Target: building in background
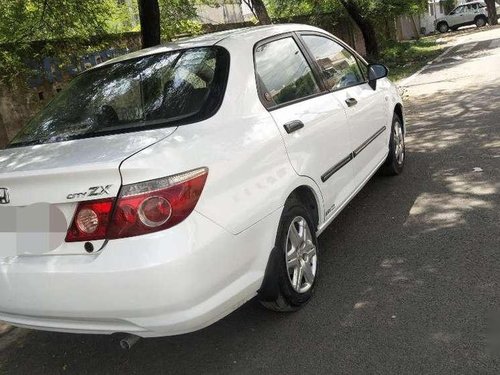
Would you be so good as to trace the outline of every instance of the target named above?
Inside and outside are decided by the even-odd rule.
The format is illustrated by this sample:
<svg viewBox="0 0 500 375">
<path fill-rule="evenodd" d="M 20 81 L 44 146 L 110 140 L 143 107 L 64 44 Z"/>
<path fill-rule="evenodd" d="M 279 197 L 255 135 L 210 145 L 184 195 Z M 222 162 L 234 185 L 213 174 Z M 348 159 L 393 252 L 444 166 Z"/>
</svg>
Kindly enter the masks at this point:
<svg viewBox="0 0 500 375">
<path fill-rule="evenodd" d="M 209 2 L 210 4 L 195 4 L 197 19 L 201 24 L 210 24 L 215 25 L 237 23 L 252 21 L 255 17 L 251 10 L 243 0 L 217 0 Z M 116 0 L 117 3 L 125 7 L 129 14 L 130 22 L 127 26 L 130 30 L 135 30 L 140 27 L 140 23 L 137 5 L 137 0 Z"/>
<path fill-rule="evenodd" d="M 248 7 L 239 0 L 218 0 L 215 5 L 202 4 L 196 5 L 197 14 L 199 21 L 203 24 L 213 24 L 238 23 L 246 21 L 248 14 Z"/>
<path fill-rule="evenodd" d="M 453 2 L 446 0 L 428 0 L 427 10 L 419 15 L 406 15 L 402 16 L 396 21 L 397 29 L 397 34 L 398 40 L 404 40 L 415 39 L 421 35 L 427 35 L 435 32 L 435 20 L 446 15 L 456 6 L 467 1 L 468 0 L 456 0 Z"/>
<path fill-rule="evenodd" d="M 447 1 L 443 0 L 428 0 L 428 11 L 420 16 L 420 22 L 421 34 L 427 34 L 431 33 L 435 31 L 435 20 L 444 16 L 450 11 L 447 7 Z"/>
</svg>

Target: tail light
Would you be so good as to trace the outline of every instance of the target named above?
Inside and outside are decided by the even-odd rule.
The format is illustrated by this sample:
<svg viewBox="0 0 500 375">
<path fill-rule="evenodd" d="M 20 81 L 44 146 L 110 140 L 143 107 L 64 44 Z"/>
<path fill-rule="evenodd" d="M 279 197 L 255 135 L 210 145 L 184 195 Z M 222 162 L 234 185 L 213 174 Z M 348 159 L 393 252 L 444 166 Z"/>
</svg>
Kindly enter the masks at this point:
<svg viewBox="0 0 500 375">
<path fill-rule="evenodd" d="M 109 223 L 113 205 L 113 199 L 107 199 L 103 200 L 98 200 L 79 203 L 71 226 L 67 233 L 66 242 L 89 241 L 104 239 L 106 235 L 106 231 Z"/>
<path fill-rule="evenodd" d="M 203 168 L 160 179 L 130 185 L 126 185 L 122 187 L 110 227 L 106 238 L 115 239 L 129 237 L 160 231 L 171 227 L 185 220 L 194 209 L 202 192 L 207 176 L 208 170 Z"/>
<path fill-rule="evenodd" d="M 178 224 L 187 218 L 193 211 L 198 201 L 204 187 L 208 173 L 207 167 L 159 179 L 123 186 L 113 209 L 113 200 L 83 202 L 79 204 L 65 242 L 86 241 L 108 239 L 116 239 L 136 236 L 164 230 Z"/>
</svg>

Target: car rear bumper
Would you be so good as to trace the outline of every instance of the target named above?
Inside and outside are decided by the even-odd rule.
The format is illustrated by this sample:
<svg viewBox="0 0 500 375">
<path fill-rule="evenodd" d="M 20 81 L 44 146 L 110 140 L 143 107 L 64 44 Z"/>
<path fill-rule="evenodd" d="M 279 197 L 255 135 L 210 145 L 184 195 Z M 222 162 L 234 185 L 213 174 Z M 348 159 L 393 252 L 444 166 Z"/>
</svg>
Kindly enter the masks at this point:
<svg viewBox="0 0 500 375">
<path fill-rule="evenodd" d="M 154 234 L 120 240 L 110 241 L 100 253 L 92 255 L 67 255 L 6 258 L 0 261 L 0 319 L 13 325 L 43 330 L 78 333 L 105 334 L 124 332 L 146 337 L 174 335 L 190 332 L 206 327 L 231 312 L 255 295 L 262 281 L 269 254 L 274 242 L 275 231 L 268 228 L 276 228 L 280 212 L 276 212 L 239 235 L 231 234 L 195 211 L 189 219 L 174 228 Z"/>
</svg>

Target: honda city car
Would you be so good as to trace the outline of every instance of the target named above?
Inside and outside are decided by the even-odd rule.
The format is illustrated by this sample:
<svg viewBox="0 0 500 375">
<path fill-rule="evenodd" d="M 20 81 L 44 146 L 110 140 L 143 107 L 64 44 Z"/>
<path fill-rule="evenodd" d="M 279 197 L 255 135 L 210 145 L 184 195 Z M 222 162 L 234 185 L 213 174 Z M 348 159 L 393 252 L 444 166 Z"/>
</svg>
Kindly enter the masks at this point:
<svg viewBox="0 0 500 375">
<path fill-rule="evenodd" d="M 175 335 L 196 331 L 215 322 L 256 296 L 269 309 L 285 312 L 302 308 L 311 298 L 316 286 L 323 256 L 316 239 L 380 168 L 387 175 L 400 175 L 405 163 L 405 124 L 401 99 L 384 65 L 369 64 L 347 44 L 321 29 L 303 25 L 271 25 L 205 35 L 127 54 L 82 72 L 22 129 L 0 156 L 0 320 L 18 326 L 58 332 L 103 334 L 126 333 L 144 337 Z"/>
</svg>

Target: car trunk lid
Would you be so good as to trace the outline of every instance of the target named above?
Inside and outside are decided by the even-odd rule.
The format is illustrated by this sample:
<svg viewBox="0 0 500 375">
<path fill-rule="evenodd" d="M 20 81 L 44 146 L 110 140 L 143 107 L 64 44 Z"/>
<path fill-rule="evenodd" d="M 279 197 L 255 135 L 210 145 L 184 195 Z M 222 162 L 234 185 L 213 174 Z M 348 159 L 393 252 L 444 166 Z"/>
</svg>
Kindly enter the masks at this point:
<svg viewBox="0 0 500 375">
<path fill-rule="evenodd" d="M 86 254 L 85 249 L 82 243 L 65 243 L 64 238 L 78 203 L 84 201 L 116 197 L 121 185 L 120 164 L 130 156 L 167 137 L 174 132 L 176 128 L 166 128 L 154 130 L 121 134 L 9 149 L 0 151 L 0 242 L 6 245 L 0 247 L 0 259 L 12 256 L 50 254 Z M 96 241 L 92 247 L 97 250 L 103 246 L 104 241 Z"/>
</svg>

